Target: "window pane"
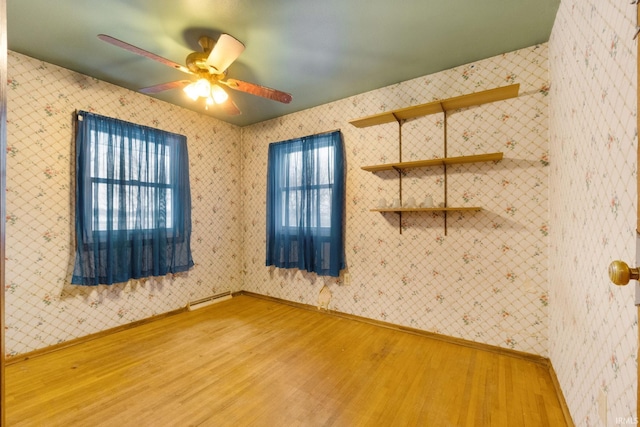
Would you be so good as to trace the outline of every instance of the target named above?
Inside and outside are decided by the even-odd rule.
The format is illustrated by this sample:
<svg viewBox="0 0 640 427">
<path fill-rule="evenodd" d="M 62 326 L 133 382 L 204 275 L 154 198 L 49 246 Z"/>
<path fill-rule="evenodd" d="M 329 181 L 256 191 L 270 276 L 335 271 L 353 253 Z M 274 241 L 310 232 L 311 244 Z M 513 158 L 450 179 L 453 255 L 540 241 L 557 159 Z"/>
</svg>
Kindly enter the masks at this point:
<svg viewBox="0 0 640 427">
<path fill-rule="evenodd" d="M 319 196 L 320 204 L 319 209 L 321 218 L 320 227 L 330 227 L 331 223 L 331 190 L 327 188 L 320 190 L 320 198 Z"/>
<path fill-rule="evenodd" d="M 296 187 L 301 185 L 302 175 L 302 162 L 301 151 L 296 151 L 298 152 L 293 152 L 288 155 L 288 171 L 287 184 L 291 187 Z"/>
<path fill-rule="evenodd" d="M 93 144 L 90 159 L 91 178 L 99 178 L 93 180 L 94 189 L 93 194 L 94 230 L 107 231 L 108 214 L 107 209 L 112 209 L 111 225 L 113 230 L 124 229 L 153 229 L 160 224 L 160 215 L 165 216 L 164 227 L 171 228 L 173 221 L 171 189 L 165 187 L 170 184 L 171 161 L 168 148 L 163 144 L 145 143 L 140 140 L 119 135 L 111 136 L 105 133 L 92 131 Z M 107 195 L 107 189 L 110 184 L 113 192 L 109 201 Z"/>
<path fill-rule="evenodd" d="M 313 150 L 313 154 L 316 173 L 310 177 L 310 181 L 305 187 L 302 181 L 302 155 L 301 151 L 292 152 L 287 154 L 288 167 L 281 191 L 281 210 L 282 214 L 281 223 L 282 227 L 297 227 L 300 223 L 301 208 L 309 215 L 302 220 L 311 222 L 307 225 L 318 227 L 318 216 L 320 216 L 320 227 L 330 227 L 331 203 L 331 188 L 320 188 L 332 186 L 334 178 L 332 167 L 334 152 L 334 147 L 321 147 Z M 303 192 L 306 188 L 308 197 L 307 206 L 301 207 Z"/>
<path fill-rule="evenodd" d="M 93 230 L 107 230 L 107 216 L 107 184 L 97 184 L 93 184 L 92 200 L 93 224 Z"/>
<path fill-rule="evenodd" d="M 317 150 L 317 160 L 316 169 L 318 172 L 317 178 L 318 180 L 317 184 L 322 185 L 332 184 L 333 182 L 332 170 L 330 167 L 333 160 L 333 147 L 323 147 L 318 149 Z"/>
</svg>

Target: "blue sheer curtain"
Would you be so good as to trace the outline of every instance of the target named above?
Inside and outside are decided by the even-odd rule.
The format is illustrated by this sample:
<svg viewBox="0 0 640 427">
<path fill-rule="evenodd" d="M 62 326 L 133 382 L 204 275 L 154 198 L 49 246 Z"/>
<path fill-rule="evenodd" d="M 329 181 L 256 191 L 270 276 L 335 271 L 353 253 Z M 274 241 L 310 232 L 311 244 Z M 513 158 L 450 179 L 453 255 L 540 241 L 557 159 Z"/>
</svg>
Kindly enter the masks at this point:
<svg viewBox="0 0 640 427">
<path fill-rule="evenodd" d="M 268 156 L 266 234 L 266 265 L 284 268 L 295 268 L 316 273 L 320 275 L 337 277 L 345 265 L 343 224 L 345 196 L 345 169 L 343 143 L 340 131 L 310 136 L 282 142 L 270 144 Z"/>
<path fill-rule="evenodd" d="M 194 265 L 190 246 L 191 224 L 191 204 L 186 136 L 171 133 L 82 111 L 78 113 L 76 139 L 76 255 L 72 283 L 80 285 L 112 284 L 145 277 L 158 276 L 186 271 Z"/>
</svg>

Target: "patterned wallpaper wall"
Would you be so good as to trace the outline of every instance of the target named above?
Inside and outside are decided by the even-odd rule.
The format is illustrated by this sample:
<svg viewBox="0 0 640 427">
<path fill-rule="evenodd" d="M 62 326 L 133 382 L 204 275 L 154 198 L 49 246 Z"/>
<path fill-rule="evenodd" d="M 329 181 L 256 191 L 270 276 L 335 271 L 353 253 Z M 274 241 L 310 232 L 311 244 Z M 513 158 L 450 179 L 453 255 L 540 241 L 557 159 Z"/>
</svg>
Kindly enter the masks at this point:
<svg viewBox="0 0 640 427">
<path fill-rule="evenodd" d="M 624 424 L 618 421 L 636 416 L 637 317 L 633 286 L 617 287 L 608 280 L 607 267 L 612 260 L 619 258 L 635 266 L 636 250 L 635 242 L 637 119 L 636 94 L 636 43 L 634 39 L 636 6 L 617 0 L 562 0 L 550 41 L 550 81 L 550 203 L 550 356 L 576 424 L 587 426 Z M 601 391 L 606 395 L 607 410 L 600 406 Z M 601 412 L 608 423 L 602 421 Z"/>
<path fill-rule="evenodd" d="M 631 38 L 635 24 L 635 7 L 615 0 L 562 1 L 549 45 L 535 46 L 370 92 L 241 129 L 10 51 L 9 58 L 8 164 L 6 289 L 7 303 L 6 345 L 11 356 L 179 308 L 194 299 L 219 292 L 243 289 L 316 306 L 324 284 L 330 292 L 330 309 L 550 357 L 577 425 L 602 425 L 601 412 L 611 426 L 619 417 L 635 417 L 637 320 L 632 287 L 616 288 L 607 280 L 606 267 L 613 258 L 635 261 L 636 99 L 635 43 Z M 193 247 L 196 267 L 185 276 L 93 288 L 71 287 L 68 282 L 73 256 L 73 149 L 72 112 L 79 108 L 188 135 L 194 224 Z M 264 220 L 267 143 L 341 128 L 347 151 L 346 253 L 351 285 L 305 273 L 264 267 Z M 359 166 L 398 160 L 397 124 L 358 129 L 347 123 L 352 118 L 514 83 L 521 83 L 519 98 L 452 113 L 448 119 L 448 150 L 450 156 L 502 151 L 506 158 L 499 162 L 448 167 L 449 204 L 484 207 L 480 213 L 450 214 L 445 237 L 442 214 L 405 214 L 401 225 L 397 215 L 370 212 L 381 197 L 389 201 L 397 195 L 396 173 L 368 173 Z M 435 115 L 407 122 L 403 127 L 403 161 L 443 156 L 443 116 Z M 404 197 L 444 199 L 441 167 L 409 171 L 403 178 Z M 607 396 L 607 411 L 598 407 L 602 393 Z"/>
<path fill-rule="evenodd" d="M 329 309 L 541 355 L 547 355 L 548 160 L 547 96 L 549 88 L 546 45 L 539 45 L 402 83 L 242 129 L 242 148 L 245 225 L 244 244 L 245 290 L 317 306 L 320 291 L 325 284 L 331 293 Z M 346 255 L 351 284 L 346 286 L 341 279 L 326 279 L 307 273 L 267 268 L 264 264 L 266 160 L 268 143 L 341 128 L 347 153 Z M 403 214 L 401 226 L 397 214 L 370 212 L 382 197 L 389 201 L 397 196 L 398 181 L 396 172 L 371 173 L 361 170 L 360 166 L 398 161 L 398 125 L 394 123 L 361 129 L 349 125 L 348 120 L 398 108 L 512 84 L 521 83 L 520 97 L 452 113 L 448 117 L 448 156 L 504 151 L 504 160 L 495 162 L 448 167 L 449 205 L 484 207 L 480 213 L 450 213 L 445 237 L 443 214 Z M 408 121 L 402 127 L 404 161 L 443 156 L 443 114 Z M 444 201 L 442 167 L 408 171 L 403 178 L 404 198 L 413 197 L 420 202 L 430 193 L 436 203 Z"/>
<path fill-rule="evenodd" d="M 240 129 L 207 116 L 179 108 L 127 90 L 9 51 L 8 64 L 8 115 L 6 281 L 6 345 L 8 355 L 16 355 L 183 307 L 190 301 L 225 291 L 241 289 L 240 258 L 241 254 L 240 153 Z M 74 256 L 74 168 L 73 111 L 82 109 L 186 135 L 188 139 L 192 201 L 192 248 L 195 267 L 187 274 L 111 286 L 87 287 L 71 286 L 69 282 Z"/>
</svg>

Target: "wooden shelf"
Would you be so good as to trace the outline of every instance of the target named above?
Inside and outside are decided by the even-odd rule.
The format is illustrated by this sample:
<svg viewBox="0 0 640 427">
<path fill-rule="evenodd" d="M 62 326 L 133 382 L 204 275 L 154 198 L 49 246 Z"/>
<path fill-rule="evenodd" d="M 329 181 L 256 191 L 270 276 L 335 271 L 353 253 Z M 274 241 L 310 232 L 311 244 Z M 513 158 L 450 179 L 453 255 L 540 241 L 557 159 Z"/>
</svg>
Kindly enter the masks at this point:
<svg viewBox="0 0 640 427">
<path fill-rule="evenodd" d="M 447 165 L 479 162 L 500 161 L 503 157 L 503 153 L 501 152 L 476 155 L 432 159 L 404 162 L 391 163 L 378 165 L 362 166 L 361 169 L 371 172 L 416 168 Z"/>
<path fill-rule="evenodd" d="M 393 212 L 399 215 L 399 231 L 402 235 L 402 212 L 443 212 L 444 222 L 444 235 L 447 236 L 447 212 L 454 211 L 481 211 L 481 207 L 447 207 L 447 165 L 482 162 L 498 161 L 503 159 L 503 153 L 501 152 L 455 157 L 447 157 L 447 117 L 449 111 L 485 104 L 517 97 L 519 92 L 520 84 L 516 84 L 497 88 L 414 106 L 386 112 L 350 121 L 353 126 L 360 128 L 394 122 L 398 122 L 398 130 L 399 160 L 402 160 L 402 127 L 406 120 L 423 116 L 439 113 L 443 113 L 444 121 L 444 158 L 439 158 L 365 166 L 360 167 L 365 171 L 374 172 L 394 170 L 400 172 L 405 169 L 443 166 L 444 198 L 443 207 L 419 208 L 382 208 L 370 209 L 371 212 Z M 400 201 L 402 199 L 402 173 L 398 173 Z"/>
<path fill-rule="evenodd" d="M 399 122 L 405 120 L 438 113 L 446 111 L 450 111 L 517 97 L 519 90 L 519 84 L 515 84 L 502 87 L 432 102 L 382 113 L 350 121 L 352 125 L 361 128 L 392 122 Z"/>
<path fill-rule="evenodd" d="M 483 209 L 480 207 L 435 207 L 431 208 L 382 208 L 370 209 L 371 212 L 393 212 L 397 213 L 402 212 L 426 212 L 459 211 L 479 211 Z"/>
</svg>

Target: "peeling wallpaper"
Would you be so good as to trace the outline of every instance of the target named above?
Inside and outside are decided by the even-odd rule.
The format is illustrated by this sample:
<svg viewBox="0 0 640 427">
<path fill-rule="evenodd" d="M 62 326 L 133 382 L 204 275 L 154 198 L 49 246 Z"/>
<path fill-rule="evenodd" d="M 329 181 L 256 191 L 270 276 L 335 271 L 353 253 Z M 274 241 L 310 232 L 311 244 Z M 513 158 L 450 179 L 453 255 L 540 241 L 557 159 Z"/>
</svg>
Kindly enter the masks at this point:
<svg viewBox="0 0 640 427">
<path fill-rule="evenodd" d="M 548 139 L 547 96 L 549 88 L 546 45 L 539 45 L 402 83 L 259 124 L 243 128 L 242 146 L 245 211 L 244 254 L 245 290 L 317 306 L 319 291 L 325 284 L 331 293 L 328 309 L 545 356 L 547 351 L 548 178 Z M 343 133 L 347 162 L 346 255 L 351 284 L 346 286 L 343 279 L 320 278 L 310 274 L 264 267 L 266 162 L 268 143 L 339 128 Z M 360 129 L 348 124 L 349 120 L 394 109 L 504 86 L 520 82 L 520 97 L 449 113 L 447 120 L 448 157 L 504 151 L 503 161 L 449 166 L 447 170 L 449 206 L 481 206 L 483 210 L 476 213 L 448 213 L 446 237 L 443 214 L 404 213 L 400 225 L 398 214 L 370 212 L 383 197 L 388 203 L 399 195 L 397 172 L 369 173 L 360 166 L 399 161 L 398 126 L 397 122 Z M 444 115 L 439 114 L 408 121 L 402 125 L 402 161 L 444 157 Z M 403 198 L 414 197 L 418 202 L 431 194 L 436 204 L 444 201 L 443 167 L 409 170 L 403 178 Z"/>
<path fill-rule="evenodd" d="M 7 167 L 6 290 L 6 344 L 8 356 L 20 354 L 184 307 L 188 302 L 214 294 L 241 289 L 242 277 L 240 273 L 241 227 L 239 128 L 193 112 L 9 51 L 8 64 Z M 187 273 L 173 277 L 156 278 L 111 286 L 85 287 L 69 285 L 74 257 L 74 196 L 75 163 L 73 116 L 74 110 L 85 110 L 186 135 L 188 140 L 192 205 L 192 249 L 195 267 Z"/>
<path fill-rule="evenodd" d="M 570 0 L 561 2 L 550 41 L 550 166 L 550 199 L 549 354 L 576 425 L 584 426 L 625 425 L 621 421 L 636 418 L 638 328 L 633 286 L 617 287 L 608 280 L 607 269 L 610 262 L 618 258 L 636 266 L 636 227 L 637 127 L 636 41 L 632 39 L 635 30 L 636 6 L 613 0 L 584 1 Z M 607 402 L 606 409 L 599 405 L 603 394 Z"/>
</svg>

